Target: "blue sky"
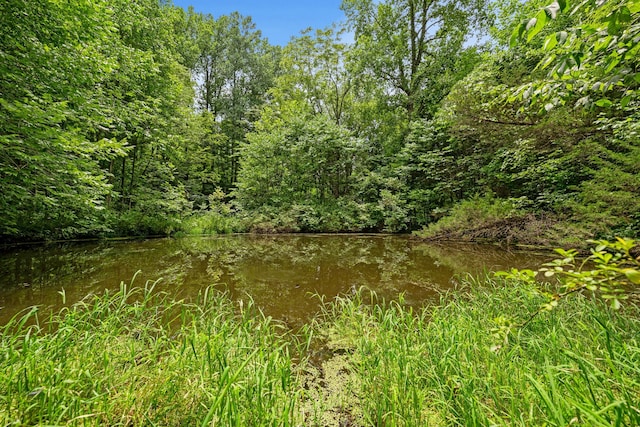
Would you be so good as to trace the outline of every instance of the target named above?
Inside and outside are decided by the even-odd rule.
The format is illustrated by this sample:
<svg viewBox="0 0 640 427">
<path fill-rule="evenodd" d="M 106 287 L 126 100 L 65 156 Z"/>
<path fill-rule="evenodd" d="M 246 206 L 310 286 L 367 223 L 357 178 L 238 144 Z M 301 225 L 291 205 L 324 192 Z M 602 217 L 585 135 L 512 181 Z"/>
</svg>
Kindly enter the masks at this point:
<svg viewBox="0 0 640 427">
<path fill-rule="evenodd" d="M 271 44 L 278 45 L 285 45 L 291 37 L 299 34 L 301 30 L 311 27 L 315 29 L 328 27 L 335 22 L 339 22 L 344 19 L 344 15 L 340 8 L 341 0 L 173 0 L 173 4 L 185 8 L 192 4 L 197 12 L 208 13 L 216 17 L 236 11 L 245 16 L 251 16 L 253 21 L 264 36 L 268 38 Z"/>
</svg>

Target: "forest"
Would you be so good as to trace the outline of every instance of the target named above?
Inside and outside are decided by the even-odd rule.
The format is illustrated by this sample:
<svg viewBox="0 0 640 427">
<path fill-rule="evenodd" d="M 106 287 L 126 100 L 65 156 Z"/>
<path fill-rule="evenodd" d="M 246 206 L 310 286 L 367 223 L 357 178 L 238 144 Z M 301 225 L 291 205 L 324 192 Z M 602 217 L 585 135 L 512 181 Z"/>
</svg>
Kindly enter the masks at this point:
<svg viewBox="0 0 640 427">
<path fill-rule="evenodd" d="M 244 232 L 413 232 L 424 238 L 504 242 L 532 245 L 579 245 L 587 239 L 640 236 L 640 102 L 639 95 L 640 0 L 621 0 L 576 2 L 540 0 L 343 0 L 344 22 L 322 29 L 307 29 L 284 46 L 271 45 L 249 17 L 236 13 L 216 17 L 182 9 L 165 0 L 5 0 L 0 7 L 0 241 Z"/>
</svg>

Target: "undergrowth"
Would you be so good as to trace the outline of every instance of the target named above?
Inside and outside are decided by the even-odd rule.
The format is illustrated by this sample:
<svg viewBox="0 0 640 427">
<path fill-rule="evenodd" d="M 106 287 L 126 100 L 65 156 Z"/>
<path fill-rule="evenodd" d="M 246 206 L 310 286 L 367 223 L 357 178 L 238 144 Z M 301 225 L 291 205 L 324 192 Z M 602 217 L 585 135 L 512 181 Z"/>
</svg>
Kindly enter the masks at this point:
<svg viewBox="0 0 640 427">
<path fill-rule="evenodd" d="M 361 293 L 354 298 L 343 298 L 328 306 L 319 327 L 328 341 L 351 355 L 348 370 L 360 386 L 355 392 L 361 416 L 361 425 L 394 425 L 417 426 L 429 425 L 494 426 L 640 425 L 640 312 L 636 306 L 628 305 L 623 313 L 613 312 L 602 302 L 572 294 L 573 301 L 534 319 L 525 329 L 513 328 L 513 319 L 523 322 L 546 300 L 526 286 L 487 278 L 481 281 L 468 279 L 466 289 L 444 297 L 440 306 L 414 312 L 399 302 L 385 304 L 369 304 L 367 293 Z M 505 327 L 512 333 L 504 334 Z"/>
<path fill-rule="evenodd" d="M 119 292 L 90 298 L 41 323 L 36 309 L 2 327 L 0 343 L 0 425 L 164 425 L 295 425 L 300 392 L 292 366 L 291 341 L 284 339 L 278 325 L 258 313 L 250 303 L 240 311 L 225 295 L 206 290 L 194 304 L 171 300 L 166 296 L 152 291 L 153 287 L 130 289 L 123 286 Z"/>
<path fill-rule="evenodd" d="M 0 425 L 106 425 L 343 426 L 495 426 L 640 425 L 640 309 L 630 301 L 617 311 L 584 293 L 570 294 L 566 302 L 520 327 L 546 300 L 528 285 L 514 280 L 487 278 L 465 280 L 462 288 L 442 297 L 441 303 L 421 309 L 408 308 L 401 300 L 384 303 L 365 290 L 323 304 L 323 315 L 296 335 L 260 314 L 250 302 L 240 305 L 223 294 L 206 289 L 195 302 L 174 301 L 149 286 L 91 297 L 43 321 L 35 309 L 2 327 L 0 342 Z"/>
</svg>

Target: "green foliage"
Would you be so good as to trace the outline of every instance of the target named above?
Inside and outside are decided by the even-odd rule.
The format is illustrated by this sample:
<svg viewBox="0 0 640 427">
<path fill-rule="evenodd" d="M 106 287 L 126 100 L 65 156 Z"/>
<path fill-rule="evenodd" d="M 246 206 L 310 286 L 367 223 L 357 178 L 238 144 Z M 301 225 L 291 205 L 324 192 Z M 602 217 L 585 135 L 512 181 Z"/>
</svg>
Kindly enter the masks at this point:
<svg viewBox="0 0 640 427">
<path fill-rule="evenodd" d="M 45 239 L 132 234 L 210 233 L 253 229 L 265 231 L 408 231 L 436 222 L 458 203 L 489 191 L 499 200 L 513 200 L 536 220 L 527 232 L 536 233 L 543 224 L 558 224 L 545 240 L 568 235 L 608 238 L 618 233 L 635 238 L 640 230 L 637 119 L 637 0 L 574 4 L 501 0 L 488 8 L 484 0 L 447 1 L 429 0 L 343 1 L 346 25 L 305 31 L 283 48 L 271 46 L 248 16 L 234 14 L 214 18 L 158 0 L 61 2 L 10 0 L 2 3 L 2 27 L 14 29 L 0 35 L 0 110 L 4 119 L 0 126 L 1 239 Z M 486 238 L 515 238 L 516 217 L 506 217 L 508 233 L 480 233 Z M 208 200 L 219 188 L 232 208 L 219 211 Z M 481 34 L 491 24 L 496 50 L 490 53 Z M 512 33 L 513 49 L 501 52 Z M 348 31 L 353 31 L 354 43 L 346 42 Z"/>
<path fill-rule="evenodd" d="M 638 293 L 640 282 L 640 257 L 636 254 L 639 248 L 636 241 L 629 239 L 618 238 L 612 242 L 605 240 L 590 242 L 596 244 L 587 258 L 580 259 L 578 250 L 555 249 L 562 257 L 545 264 L 539 270 L 546 278 L 557 277 L 562 290 L 550 293 L 544 290 L 543 295 L 547 296 L 548 302 L 543 305 L 543 309 L 550 310 L 556 307 L 561 299 L 572 293 L 589 291 L 608 301 L 613 309 L 619 309 L 621 305 L 621 300 L 627 300 L 630 296 Z M 513 270 L 509 272 L 500 272 L 495 274 L 517 280 L 525 278 L 531 284 L 535 284 L 535 273 L 531 271 L 523 271 Z"/>
<path fill-rule="evenodd" d="M 194 212 L 190 217 L 185 220 L 181 226 L 181 231 L 187 234 L 192 235 L 222 234 L 245 231 L 241 219 L 237 216 L 235 207 L 233 203 L 226 201 L 227 195 L 219 188 L 208 197 L 208 209 L 204 209 Z"/>
<path fill-rule="evenodd" d="M 535 104 L 543 104 L 546 110 L 568 102 L 578 106 L 609 109 L 615 104 L 623 109 L 632 102 L 637 101 L 637 92 L 640 76 L 637 72 L 637 53 L 640 46 L 638 39 L 640 3 L 636 0 L 621 0 L 612 2 L 583 2 L 576 5 L 571 13 L 581 18 L 576 25 L 548 35 L 544 43 L 544 49 L 549 53 L 539 66 L 543 69 L 549 68 L 549 79 L 519 88 L 515 93 L 515 97 L 528 99 Z M 555 19 L 558 14 L 568 10 L 570 3 L 563 1 L 553 3 L 542 10 L 530 21 L 515 28 L 512 38 L 512 45 L 525 35 L 528 42 L 545 26 L 548 19 Z"/>
<path fill-rule="evenodd" d="M 0 209 L 4 220 L 0 235 L 10 238 L 66 238 L 109 233 L 115 207 L 120 213 L 132 208 L 144 217 L 151 203 L 158 216 L 167 212 L 156 208 L 175 203 L 181 188 L 173 180 L 171 165 L 167 165 L 180 124 L 189 120 L 190 89 L 188 72 L 178 62 L 179 58 L 169 40 L 173 37 L 171 20 L 181 18 L 172 13 L 173 9 L 154 0 L 132 2 L 75 2 L 69 5 L 54 1 L 34 2 L 15 1 L 2 3 L 3 28 L 19 23 L 13 30 L 2 34 L 2 83 L 0 107 L 6 120 L 1 124 L 0 149 L 3 153 L 0 168 L 3 193 Z M 152 190 L 141 184 L 148 183 L 154 186 Z M 146 218 L 142 218 L 131 222 L 138 224 Z"/>
<path fill-rule="evenodd" d="M 344 0 L 341 5 L 347 17 L 349 27 L 355 32 L 355 43 L 353 57 L 355 71 L 371 77 L 390 94 L 394 104 L 404 108 L 409 118 L 416 116 L 420 117 L 433 106 L 427 104 L 423 110 L 420 104 L 427 99 L 420 94 L 428 94 L 430 89 L 438 87 L 437 76 L 442 69 L 452 70 L 442 63 L 456 57 L 471 29 L 486 23 L 488 17 L 484 14 L 486 2 L 479 0 L 469 0 L 453 2 L 435 0 L 422 2 L 414 0 L 389 0 L 381 2 Z"/>
<path fill-rule="evenodd" d="M 310 230 L 318 229 L 313 223 L 313 211 L 317 209 L 323 210 L 329 206 L 337 206 L 354 193 L 355 175 L 363 154 L 361 142 L 355 138 L 345 129 L 340 127 L 324 116 L 294 118 L 285 125 L 273 127 L 248 135 L 249 143 L 242 150 L 242 166 L 235 195 L 239 204 L 244 210 L 261 212 L 273 208 L 281 212 L 289 211 L 288 217 L 299 217 L 301 229 Z M 284 225 L 291 221 L 285 221 Z"/>
<path fill-rule="evenodd" d="M 456 232 L 484 228 L 516 217 L 520 217 L 525 213 L 517 208 L 518 200 L 512 200 L 496 199 L 491 193 L 484 196 L 474 196 L 473 198 L 459 202 L 452 207 L 448 214 L 438 221 L 425 227 L 420 231 L 413 233 L 419 237 L 426 238 L 444 237 L 455 234 Z"/>
<path fill-rule="evenodd" d="M 336 124 L 341 125 L 347 118 L 352 102 L 353 75 L 345 67 L 345 61 L 349 54 L 349 46 L 341 41 L 345 33 L 345 29 L 330 28 L 323 30 L 307 29 L 299 36 L 292 39 L 283 50 L 280 65 L 282 71 L 270 92 L 273 102 L 272 106 L 268 106 L 262 115 L 269 114 L 270 121 L 290 120 L 289 114 L 298 114 L 302 108 L 307 114 L 324 114 L 331 118 Z"/>
<path fill-rule="evenodd" d="M 252 123 L 257 120 L 260 108 L 267 99 L 266 94 L 272 85 L 276 73 L 279 51 L 264 39 L 250 17 L 241 15 L 237 12 L 214 19 L 211 15 L 196 14 L 190 9 L 188 30 L 194 41 L 198 54 L 192 69 L 194 79 L 197 83 L 197 94 L 196 103 L 203 116 L 204 134 L 201 138 L 200 145 L 210 159 L 204 164 L 202 173 L 209 176 L 212 185 L 203 190 L 205 198 L 216 186 L 228 193 L 234 186 L 238 175 L 240 146 L 245 143 L 245 135 L 252 130 Z"/>
<path fill-rule="evenodd" d="M 577 201 L 567 204 L 575 218 L 588 225 L 590 229 L 597 230 L 601 236 L 611 238 L 616 234 L 627 237 L 637 237 L 640 233 L 640 177 L 636 171 L 640 163 L 640 147 L 637 135 L 639 130 L 637 118 L 638 114 L 635 108 L 629 116 L 622 118 L 612 118 L 602 117 L 596 122 L 599 131 L 608 136 L 601 144 L 591 144 L 583 149 L 588 155 L 585 170 L 589 174 L 587 179 L 579 184 Z"/>
<path fill-rule="evenodd" d="M 3 32 L 0 41 L 0 73 L 3 77 L 0 83 L 0 113 L 3 118 L 0 124 L 0 183 L 3 189 L 0 198 L 0 215 L 3 219 L 0 229 L 0 237 L 66 237 L 94 233 L 103 229 L 99 222 L 105 199 L 111 189 L 100 166 L 103 162 L 123 154 L 122 142 L 95 133 L 84 125 L 101 123 L 103 118 L 98 110 L 106 100 L 93 92 L 106 78 L 115 65 L 109 54 L 109 42 L 115 28 L 105 3 L 76 2 L 72 6 L 55 2 L 27 2 L 13 0 L 3 3 L 0 10 L 2 28 L 13 28 Z"/>
</svg>

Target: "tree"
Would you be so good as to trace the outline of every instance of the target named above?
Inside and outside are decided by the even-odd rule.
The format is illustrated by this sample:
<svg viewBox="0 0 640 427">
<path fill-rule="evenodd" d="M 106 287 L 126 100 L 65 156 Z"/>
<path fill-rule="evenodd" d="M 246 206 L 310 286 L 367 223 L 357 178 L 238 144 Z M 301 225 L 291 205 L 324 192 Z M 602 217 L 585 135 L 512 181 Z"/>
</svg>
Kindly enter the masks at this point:
<svg viewBox="0 0 640 427">
<path fill-rule="evenodd" d="M 361 147 L 360 141 L 352 137 L 347 130 L 338 126 L 325 116 L 319 115 L 314 117 L 297 117 L 285 125 L 253 133 L 248 136 L 249 142 L 242 150 L 242 166 L 238 182 L 237 199 L 244 208 L 255 209 L 265 205 L 276 207 L 286 207 L 296 203 L 322 204 L 351 194 L 354 183 L 353 174 L 359 160 Z"/>
<path fill-rule="evenodd" d="M 300 36 L 293 38 L 283 50 L 280 65 L 281 72 L 270 92 L 273 101 L 271 109 L 279 111 L 278 116 L 282 118 L 282 113 L 288 110 L 295 111 L 303 109 L 313 114 L 324 114 L 332 118 L 335 123 L 339 125 L 345 121 L 345 117 L 349 112 L 349 106 L 353 84 L 353 77 L 346 68 L 346 57 L 349 51 L 349 46 L 340 40 L 344 35 L 344 30 L 332 28 L 312 31 L 309 27 Z"/>
<path fill-rule="evenodd" d="M 573 8 L 572 14 L 579 17 L 575 25 L 550 34 L 544 40 L 544 48 L 547 54 L 538 67 L 549 70 L 547 79 L 520 86 L 511 99 L 525 100 L 547 110 L 567 103 L 580 107 L 608 108 L 616 104 L 623 109 L 632 102 L 637 102 L 640 75 L 638 57 L 640 46 L 640 0 L 617 0 L 606 2 L 582 2 Z M 537 13 L 535 17 L 518 25 L 513 32 L 511 44 L 516 45 L 521 38 L 530 41 L 546 27 L 547 23 L 570 9 L 569 1 L 555 1 Z"/>
<path fill-rule="evenodd" d="M 79 1 L 69 2 L 7 0 L 0 7 L 0 24 L 3 29 L 0 36 L 0 113 L 3 119 L 0 123 L 0 215 L 3 219 L 0 229 L 0 236 L 37 238 L 48 237 L 67 237 L 98 232 L 105 228 L 100 219 L 105 200 L 110 191 L 106 171 L 100 166 L 124 154 L 122 141 L 100 134 L 99 128 L 109 125 L 103 111 L 108 101 L 96 90 L 117 64 L 111 54 L 112 42 L 116 29 L 110 14 L 108 2 Z"/>
<path fill-rule="evenodd" d="M 244 17 L 237 13 L 215 19 L 210 15 L 199 14 L 192 18 L 199 53 L 194 71 L 195 79 L 199 83 L 198 92 L 198 105 L 203 114 L 211 114 L 213 127 L 210 132 L 221 135 L 215 139 L 217 143 L 209 147 L 214 153 L 214 170 L 220 180 L 215 184 L 227 192 L 234 186 L 238 173 L 238 149 L 245 139 L 245 134 L 251 130 L 251 123 L 257 120 L 260 107 L 266 100 L 267 90 L 271 87 L 278 55 L 277 49 L 269 45 L 256 28 L 250 17 Z"/>
<path fill-rule="evenodd" d="M 383 82 L 388 96 L 395 99 L 397 103 L 405 109 L 409 118 L 422 115 L 419 98 L 422 91 L 430 89 L 429 80 L 433 78 L 438 66 L 430 70 L 442 57 L 455 56 L 460 52 L 467 37 L 484 22 L 488 20 L 485 0 L 388 0 L 377 2 L 370 0 L 343 0 L 342 7 L 355 34 L 355 49 L 353 58 L 357 58 L 358 66 L 355 71 L 369 74 L 379 82 Z"/>
</svg>

